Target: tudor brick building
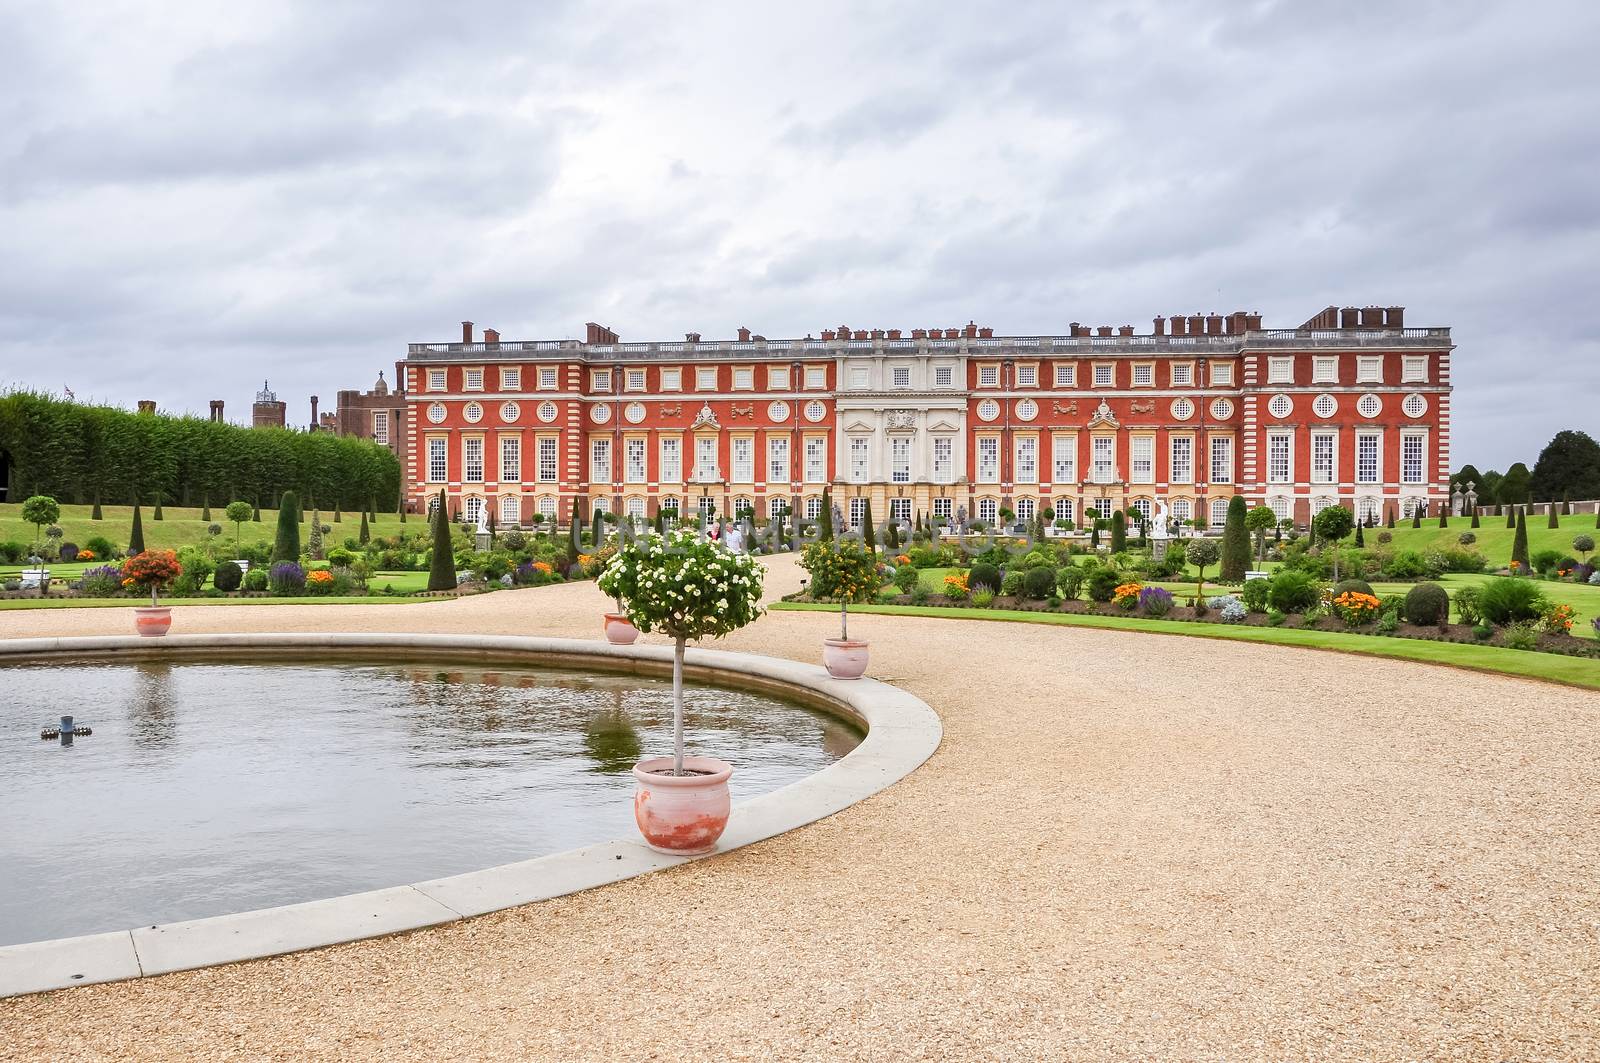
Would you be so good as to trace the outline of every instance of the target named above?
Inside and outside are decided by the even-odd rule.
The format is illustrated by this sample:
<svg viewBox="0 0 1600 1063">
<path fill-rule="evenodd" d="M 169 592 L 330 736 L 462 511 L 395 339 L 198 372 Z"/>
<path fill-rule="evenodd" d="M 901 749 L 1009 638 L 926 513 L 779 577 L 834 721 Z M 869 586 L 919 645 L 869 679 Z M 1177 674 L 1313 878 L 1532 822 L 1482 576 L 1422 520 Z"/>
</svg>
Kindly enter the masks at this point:
<svg viewBox="0 0 1600 1063">
<path fill-rule="evenodd" d="M 467 321 L 459 343 L 413 343 L 398 368 L 412 505 L 420 508 L 441 489 L 468 520 L 490 506 L 501 525 L 527 523 L 536 513 L 565 522 L 573 506 L 647 517 L 662 509 L 684 512 L 818 515 L 825 486 L 853 525 L 870 509 L 876 518 L 934 515 L 994 521 L 1000 510 L 1081 521 L 1086 509 L 1152 511 L 1163 500 L 1173 517 L 1219 526 L 1235 493 L 1303 524 L 1324 505 L 1346 504 L 1363 517 L 1438 510 L 1448 496 L 1451 337 L 1448 327 L 1406 328 L 1401 307 L 1327 308 L 1298 328 L 1266 329 L 1257 314 L 1158 316 L 1151 332 L 1073 323 L 1065 336 L 995 336 L 990 328 L 821 331 L 819 338 L 768 340 L 741 328 L 737 340 L 630 343 L 592 322 L 584 340 L 504 342 L 490 329 L 477 341 Z"/>
</svg>

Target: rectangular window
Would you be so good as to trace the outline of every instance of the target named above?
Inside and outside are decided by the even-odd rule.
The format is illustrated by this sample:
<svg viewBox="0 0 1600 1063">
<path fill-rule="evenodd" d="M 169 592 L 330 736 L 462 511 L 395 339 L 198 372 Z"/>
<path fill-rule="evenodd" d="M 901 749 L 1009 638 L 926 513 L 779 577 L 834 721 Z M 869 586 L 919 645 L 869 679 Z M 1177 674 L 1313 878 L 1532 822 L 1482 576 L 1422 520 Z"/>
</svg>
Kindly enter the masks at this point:
<svg viewBox="0 0 1600 1063">
<path fill-rule="evenodd" d="M 1406 355 L 1403 360 L 1403 382 L 1412 383 L 1425 383 L 1428 379 L 1428 355 Z"/>
<path fill-rule="evenodd" d="M 826 460 L 827 438 L 819 436 L 810 436 L 805 439 L 805 481 L 809 483 L 822 483 L 826 481 Z"/>
<path fill-rule="evenodd" d="M 1176 484 L 1188 484 L 1193 482 L 1194 439 L 1189 436 L 1173 436 L 1170 440 L 1170 457 L 1169 482 Z"/>
<path fill-rule="evenodd" d="M 1356 440 L 1356 482 L 1360 484 L 1375 484 L 1379 482 L 1380 455 L 1380 436 L 1374 433 L 1358 433 Z"/>
<path fill-rule="evenodd" d="M 660 390 L 665 391 L 682 391 L 682 370 L 677 368 L 662 368 L 660 372 Z"/>
<path fill-rule="evenodd" d="M 999 383 L 999 366 L 994 364 L 987 364 L 978 366 L 978 387 L 997 387 Z"/>
<path fill-rule="evenodd" d="M 1154 471 L 1154 454 L 1155 438 L 1151 436 L 1131 436 L 1130 441 L 1130 483 L 1149 484 L 1155 482 Z"/>
<path fill-rule="evenodd" d="M 1360 356 L 1357 360 L 1357 383 L 1382 383 L 1382 356 Z"/>
<path fill-rule="evenodd" d="M 1216 484 L 1228 484 L 1233 482 L 1233 438 L 1229 436 L 1212 436 L 1210 442 L 1210 482 Z"/>
<path fill-rule="evenodd" d="M 1096 436 L 1092 438 L 1091 449 L 1093 481 L 1097 483 L 1115 483 L 1115 438 L 1110 436 Z"/>
<path fill-rule="evenodd" d="M 428 371 L 428 391 L 442 391 L 446 390 L 446 370 L 442 369 L 433 369 Z"/>
<path fill-rule="evenodd" d="M 558 388 L 558 370 L 553 367 L 543 367 L 539 369 L 538 386 L 540 390 L 554 390 Z"/>
<path fill-rule="evenodd" d="M 1093 366 L 1093 387 L 1111 387 L 1114 383 L 1114 365 L 1109 363 L 1098 363 Z"/>
<path fill-rule="evenodd" d="M 932 444 L 933 452 L 933 478 L 935 482 L 943 484 L 953 482 L 953 438 L 946 435 L 933 436 Z"/>
<path fill-rule="evenodd" d="M 999 483 L 999 438 L 995 436 L 983 436 L 976 439 L 977 455 L 977 483 Z"/>
<path fill-rule="evenodd" d="M 500 380 L 500 390 L 505 391 L 516 391 L 521 389 L 521 367 L 511 368 L 502 367 L 499 372 Z"/>
<path fill-rule="evenodd" d="M 629 437 L 624 440 L 625 456 L 625 482 L 632 484 L 644 483 L 647 479 L 647 440 L 642 437 Z"/>
<path fill-rule="evenodd" d="M 447 481 L 447 439 L 434 437 L 428 439 L 428 479 L 430 483 L 443 483 Z"/>
<path fill-rule="evenodd" d="M 1016 438 L 1014 459 L 1015 463 L 1014 479 L 1017 484 L 1036 484 L 1038 480 L 1038 441 L 1036 436 L 1020 436 Z"/>
<path fill-rule="evenodd" d="M 1291 483 L 1292 455 L 1292 436 L 1288 433 L 1270 433 L 1267 442 L 1267 478 L 1269 483 L 1282 484 Z"/>
<path fill-rule="evenodd" d="M 380 410 L 373 413 L 372 430 L 373 441 L 380 444 L 389 444 L 389 412 Z"/>
<path fill-rule="evenodd" d="M 951 519 L 953 512 L 953 500 L 947 497 L 941 497 L 932 499 L 932 507 L 933 515 L 947 520 Z"/>
<path fill-rule="evenodd" d="M 720 479 L 718 464 L 718 439 L 713 436 L 696 436 L 695 441 L 695 460 L 694 479 L 701 481 L 715 481 Z"/>
<path fill-rule="evenodd" d="M 1425 460 L 1426 438 L 1423 434 L 1407 433 L 1401 437 L 1401 481 L 1408 484 L 1421 484 L 1425 482 Z"/>
<path fill-rule="evenodd" d="M 789 389 L 789 368 L 785 366 L 769 366 L 767 370 L 767 389 L 773 391 L 785 391 Z"/>
<path fill-rule="evenodd" d="M 992 528 L 997 520 L 998 512 L 997 501 L 992 498 L 983 498 L 978 501 L 977 510 L 977 519 L 985 525 Z"/>
<path fill-rule="evenodd" d="M 849 509 L 849 522 L 851 527 L 857 529 L 861 528 L 865 521 L 867 504 L 868 499 L 857 497 L 850 500 Z"/>
<path fill-rule="evenodd" d="M 1294 382 L 1293 357 L 1271 357 L 1268 362 L 1268 383 L 1277 384 L 1289 384 Z"/>
<path fill-rule="evenodd" d="M 520 437 L 515 436 L 508 436 L 500 438 L 500 481 L 510 483 L 520 482 L 522 478 L 521 469 Z"/>
<path fill-rule="evenodd" d="M 558 481 L 558 438 L 550 436 L 543 436 L 538 439 L 537 444 L 538 466 L 538 478 L 540 482 L 552 483 Z"/>
<path fill-rule="evenodd" d="M 784 436 L 769 436 L 767 440 L 768 448 L 768 466 L 767 483 L 778 484 L 788 483 L 790 479 L 789 456 L 789 438 Z"/>
<path fill-rule="evenodd" d="M 1076 387 L 1076 363 L 1056 363 L 1054 370 L 1055 387 Z"/>
<path fill-rule="evenodd" d="M 591 470 L 590 481 L 596 483 L 609 483 L 612 478 L 610 439 L 606 437 L 599 437 L 591 440 Z"/>
<path fill-rule="evenodd" d="M 642 392 L 646 390 L 646 369 L 630 369 L 626 370 L 625 385 L 627 391 L 634 392 Z"/>
<path fill-rule="evenodd" d="M 1053 437 L 1052 446 L 1052 481 L 1057 484 L 1071 484 L 1076 482 L 1076 446 L 1077 440 L 1075 435 L 1058 434 Z"/>
<path fill-rule="evenodd" d="M 1193 386 L 1193 365 L 1189 363 L 1173 363 L 1169 368 L 1170 384 L 1175 387 L 1182 386 Z"/>
<path fill-rule="evenodd" d="M 849 374 L 850 388 L 854 390 L 866 390 L 869 384 L 869 370 L 865 367 L 852 367 Z"/>
<path fill-rule="evenodd" d="M 911 369 L 907 366 L 895 366 L 891 368 L 892 380 L 892 386 L 897 389 L 908 389 L 911 385 Z"/>
<path fill-rule="evenodd" d="M 732 386 L 734 390 L 754 390 L 754 370 L 750 367 L 734 367 L 732 374 Z"/>
<path fill-rule="evenodd" d="M 478 368 L 464 370 L 464 380 L 463 389 L 469 391 L 483 391 L 483 370 Z"/>
<path fill-rule="evenodd" d="M 732 481 L 740 483 L 752 483 L 754 478 L 753 439 L 745 436 L 731 438 L 731 451 Z"/>
<path fill-rule="evenodd" d="M 1210 365 L 1210 386 L 1216 387 L 1221 386 L 1232 387 L 1234 378 L 1233 367 L 1233 362 L 1215 362 Z"/>
<path fill-rule="evenodd" d="M 609 369 L 591 370 L 591 390 L 595 392 L 608 392 L 612 391 L 611 373 Z"/>
<path fill-rule="evenodd" d="M 1037 388 L 1037 366 L 1032 364 L 1016 365 L 1016 387 Z"/>
<path fill-rule="evenodd" d="M 935 386 L 941 388 L 947 388 L 952 387 L 954 383 L 952 366 L 936 366 L 934 370 Z"/>
<path fill-rule="evenodd" d="M 1150 387 L 1154 385 L 1154 365 L 1149 363 L 1132 365 L 1132 384 L 1136 387 Z"/>
<path fill-rule="evenodd" d="M 696 389 L 700 391 L 714 391 L 717 387 L 717 368 L 713 366 L 703 366 L 696 369 Z"/>
<path fill-rule="evenodd" d="M 660 481 L 666 483 L 679 483 L 682 479 L 682 463 L 681 440 L 674 436 L 661 437 L 659 445 Z"/>
<path fill-rule="evenodd" d="M 816 495 L 805 499 L 804 504 L 804 515 L 807 520 L 814 521 L 819 520 L 822 510 L 822 499 Z"/>
<path fill-rule="evenodd" d="M 911 438 L 904 436 L 894 436 L 890 438 L 891 454 L 891 480 L 895 483 L 909 483 L 911 478 Z"/>
<path fill-rule="evenodd" d="M 912 518 L 912 500 L 907 498 L 891 498 L 889 502 L 889 518 L 895 522 L 909 524 Z"/>
<path fill-rule="evenodd" d="M 805 385 L 808 390 L 821 390 L 827 388 L 827 371 L 825 366 L 810 365 L 805 368 Z"/>
<path fill-rule="evenodd" d="M 1334 356 L 1319 356 L 1314 359 L 1313 368 L 1313 383 L 1338 383 L 1338 358 Z"/>
<path fill-rule="evenodd" d="M 1321 432 L 1311 435 L 1311 482 L 1317 484 L 1331 484 L 1335 482 L 1336 466 L 1336 435 L 1332 433 Z"/>
<path fill-rule="evenodd" d="M 470 437 L 463 440 L 463 482 L 481 483 L 484 479 L 484 452 L 483 439 L 479 437 Z"/>
<path fill-rule="evenodd" d="M 849 439 L 850 469 L 851 481 L 855 483 L 868 483 L 870 468 L 870 437 L 854 436 Z"/>
</svg>

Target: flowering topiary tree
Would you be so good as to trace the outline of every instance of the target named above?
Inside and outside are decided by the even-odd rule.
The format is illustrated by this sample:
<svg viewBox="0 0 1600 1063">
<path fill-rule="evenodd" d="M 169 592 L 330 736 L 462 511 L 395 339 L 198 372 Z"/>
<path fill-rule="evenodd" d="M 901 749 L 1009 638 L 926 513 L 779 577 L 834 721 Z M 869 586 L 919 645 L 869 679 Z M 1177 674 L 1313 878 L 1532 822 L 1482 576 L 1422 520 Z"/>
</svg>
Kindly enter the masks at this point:
<svg viewBox="0 0 1600 1063">
<path fill-rule="evenodd" d="M 882 585 L 884 577 L 875 557 L 857 541 L 849 538 L 824 542 L 814 542 L 804 549 L 800 563 L 811 575 L 809 590 L 813 598 L 833 598 L 839 602 L 841 609 L 841 640 L 848 640 L 847 607 L 850 602 L 863 603 L 873 600 Z"/>
<path fill-rule="evenodd" d="M 174 550 L 147 550 L 127 559 L 124 563 L 121 571 L 123 586 L 132 589 L 148 590 L 151 597 L 151 607 L 158 607 L 158 591 L 174 582 L 183 572 Z"/>
<path fill-rule="evenodd" d="M 617 601 L 630 622 L 641 632 L 659 631 L 673 638 L 674 775 L 683 775 L 683 660 L 686 641 L 721 637 L 754 621 L 762 612 L 759 604 L 764 574 L 752 555 L 736 554 L 701 537 L 693 528 L 681 528 L 663 537 L 652 533 L 625 538 L 597 581 L 600 590 Z"/>
</svg>

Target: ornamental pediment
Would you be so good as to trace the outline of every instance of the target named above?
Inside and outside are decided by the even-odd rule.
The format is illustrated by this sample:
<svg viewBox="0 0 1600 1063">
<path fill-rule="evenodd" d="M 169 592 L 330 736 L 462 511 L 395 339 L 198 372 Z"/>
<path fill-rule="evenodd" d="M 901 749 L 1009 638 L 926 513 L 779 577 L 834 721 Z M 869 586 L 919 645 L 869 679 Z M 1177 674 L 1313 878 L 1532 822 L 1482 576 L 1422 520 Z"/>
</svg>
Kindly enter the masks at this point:
<svg viewBox="0 0 1600 1063">
<path fill-rule="evenodd" d="M 1108 403 L 1103 399 L 1088 421 L 1088 428 L 1103 427 L 1120 428 L 1120 423 L 1115 417 Z"/>
<path fill-rule="evenodd" d="M 857 415 L 844 421 L 844 428 L 847 430 L 858 431 L 870 431 L 874 430 L 875 426 L 871 418 L 863 416 Z"/>
<path fill-rule="evenodd" d="M 703 404 L 693 421 L 690 427 L 695 430 L 702 427 L 721 428 L 720 422 L 709 404 Z"/>
<path fill-rule="evenodd" d="M 959 415 L 950 411 L 938 411 L 928 415 L 927 427 L 931 431 L 956 431 L 960 429 L 961 423 Z"/>
</svg>

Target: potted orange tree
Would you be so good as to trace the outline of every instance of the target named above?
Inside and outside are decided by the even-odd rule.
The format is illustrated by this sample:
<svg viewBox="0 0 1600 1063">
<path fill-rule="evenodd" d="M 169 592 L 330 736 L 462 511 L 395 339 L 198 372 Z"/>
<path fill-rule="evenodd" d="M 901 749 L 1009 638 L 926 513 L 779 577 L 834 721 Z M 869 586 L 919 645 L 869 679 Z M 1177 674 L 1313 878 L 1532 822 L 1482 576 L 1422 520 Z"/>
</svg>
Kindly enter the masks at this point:
<svg viewBox="0 0 1600 1063">
<path fill-rule="evenodd" d="M 635 764 L 635 820 L 649 847 L 673 855 L 695 855 L 711 851 L 726 827 L 731 804 L 727 785 L 733 769 L 728 763 L 708 756 L 684 755 L 683 660 L 687 641 L 722 637 L 759 617 L 763 572 L 752 556 L 736 554 L 700 536 L 693 528 L 682 528 L 665 536 L 649 533 L 623 541 L 598 579 L 600 589 L 615 600 L 631 624 L 642 632 L 660 631 L 673 639 L 673 712 L 674 746 L 672 756 L 646 757 Z"/>
<path fill-rule="evenodd" d="M 122 568 L 122 584 L 127 589 L 148 590 L 151 604 L 147 607 L 135 607 L 136 629 L 139 635 L 150 637 L 164 636 L 170 630 L 171 622 L 170 607 L 159 606 L 158 591 L 174 582 L 182 572 L 182 567 L 173 550 L 145 550 L 127 559 Z"/>
<path fill-rule="evenodd" d="M 842 538 L 813 542 L 804 549 L 800 563 L 810 574 L 809 593 L 815 600 L 834 599 L 839 603 L 841 614 L 841 633 L 838 639 L 824 639 L 823 657 L 825 666 L 831 676 L 840 679 L 857 679 L 864 673 L 868 664 L 868 642 L 850 639 L 848 632 L 848 603 L 867 603 L 875 598 L 885 579 L 875 556 L 855 539 Z"/>
</svg>

